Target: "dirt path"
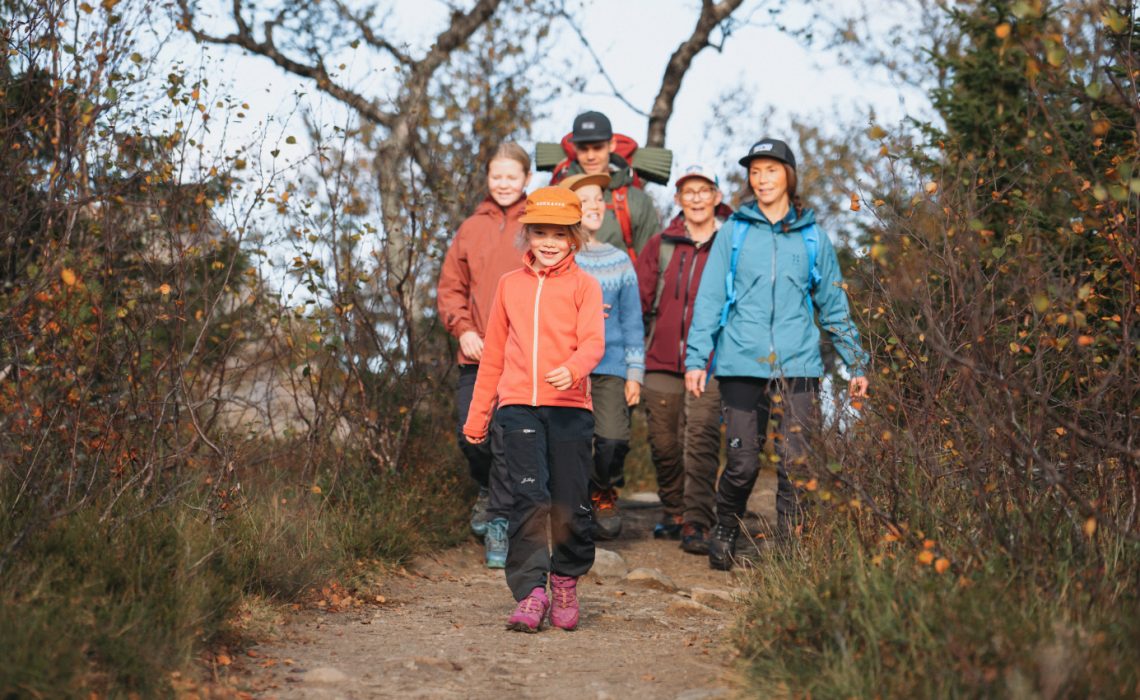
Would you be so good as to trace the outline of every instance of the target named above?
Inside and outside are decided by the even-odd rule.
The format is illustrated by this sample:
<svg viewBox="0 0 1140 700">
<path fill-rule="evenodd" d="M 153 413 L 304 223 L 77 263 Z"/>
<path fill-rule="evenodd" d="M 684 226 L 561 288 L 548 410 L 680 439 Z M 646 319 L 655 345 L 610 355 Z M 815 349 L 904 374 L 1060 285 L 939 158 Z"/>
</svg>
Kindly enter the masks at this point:
<svg viewBox="0 0 1140 700">
<path fill-rule="evenodd" d="M 578 630 L 570 633 L 547 626 L 540 634 L 529 635 L 505 631 L 505 621 L 515 606 L 501 571 L 492 572 L 482 567 L 482 548 L 473 541 L 454 550 L 419 559 L 404 575 L 385 580 L 377 593 L 385 600 L 345 601 L 330 596 L 330 605 L 348 609 L 344 612 L 300 611 L 273 641 L 243 652 L 228 670 L 238 687 L 256 698 L 546 698 L 563 696 L 577 698 L 698 699 L 728 697 L 730 652 L 721 644 L 725 629 L 733 624 L 732 603 L 726 599 L 738 584 L 735 574 L 709 571 L 706 558 L 683 553 L 673 541 L 653 540 L 651 532 L 662 513 L 658 505 L 623 502 L 623 536 L 599 547 L 621 554 L 630 572 L 643 567 L 664 574 L 678 587 L 673 593 L 664 582 L 635 583 L 632 579 L 588 574 L 579 583 L 582 616 Z M 767 517 L 774 517 L 774 479 L 759 481 L 750 506 Z"/>
</svg>

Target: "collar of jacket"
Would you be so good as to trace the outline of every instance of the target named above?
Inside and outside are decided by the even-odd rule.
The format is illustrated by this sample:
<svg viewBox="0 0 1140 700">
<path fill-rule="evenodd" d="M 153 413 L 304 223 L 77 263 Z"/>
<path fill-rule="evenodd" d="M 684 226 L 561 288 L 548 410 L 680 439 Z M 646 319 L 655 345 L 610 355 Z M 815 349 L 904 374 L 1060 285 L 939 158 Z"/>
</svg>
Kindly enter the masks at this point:
<svg viewBox="0 0 1140 700">
<path fill-rule="evenodd" d="M 760 211 L 756 202 L 749 202 L 734 213 L 731 218 L 737 220 L 743 220 L 750 223 L 765 224 L 773 227 L 778 233 L 783 231 L 770 222 L 766 216 Z M 790 207 L 788 213 L 782 221 L 776 224 L 786 223 L 792 232 L 815 224 L 815 215 L 813 209 L 805 208 L 801 216 L 797 219 L 794 207 Z"/>
<path fill-rule="evenodd" d="M 610 172 L 611 180 L 608 191 L 612 191 L 628 185 L 632 185 L 633 181 L 632 169 L 631 165 L 616 153 L 611 153 L 610 158 Z M 582 174 L 585 172 L 581 165 L 576 160 L 570 164 L 567 172 L 568 176 Z"/>
<path fill-rule="evenodd" d="M 682 212 L 676 216 L 671 221 L 661 235 L 663 240 L 669 240 L 676 243 L 683 243 L 681 242 L 693 243 L 692 239 L 688 236 L 685 223 L 684 213 Z M 721 203 L 715 210 L 714 215 L 721 225 L 730 218 L 734 212 L 728 205 Z M 715 238 L 716 232 L 706 242 L 706 243 Z"/>
<path fill-rule="evenodd" d="M 576 255 L 572 252 L 561 261 L 552 267 L 546 269 L 542 275 L 535 271 L 532 266 L 536 259 L 532 251 L 528 251 L 524 254 L 523 261 L 523 268 L 526 272 L 535 277 L 544 277 L 557 276 L 576 271 L 578 268 L 574 259 Z"/>
<path fill-rule="evenodd" d="M 525 208 L 527 193 L 524 191 L 518 200 L 506 207 L 503 207 L 496 202 L 490 194 L 478 205 L 473 215 L 485 215 L 504 214 L 509 216 L 510 212 L 517 208 Z"/>
</svg>

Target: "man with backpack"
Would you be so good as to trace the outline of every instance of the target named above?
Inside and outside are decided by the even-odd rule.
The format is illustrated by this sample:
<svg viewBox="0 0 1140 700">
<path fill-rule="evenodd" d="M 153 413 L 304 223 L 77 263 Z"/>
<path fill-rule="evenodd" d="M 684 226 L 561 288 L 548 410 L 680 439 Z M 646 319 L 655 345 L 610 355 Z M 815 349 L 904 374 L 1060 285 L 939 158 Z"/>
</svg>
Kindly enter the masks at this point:
<svg viewBox="0 0 1140 700">
<path fill-rule="evenodd" d="M 642 393 L 648 424 L 648 437 L 665 515 L 654 531 L 654 538 L 682 539 L 682 548 L 689 553 L 708 555 L 708 531 L 715 523 L 714 509 L 720 449 L 720 398 L 714 378 L 699 397 L 685 392 L 684 372 L 685 350 L 696 297 L 709 250 L 720 226 L 734 211 L 723 203 L 717 174 L 705 165 L 694 165 L 684 169 L 676 182 L 675 200 L 682 210 L 661 234 L 650 239 L 635 262 L 647 335 L 646 348 L 646 374 Z"/>
<path fill-rule="evenodd" d="M 560 177 L 566 177 L 582 174 L 610 174 L 610 183 L 604 194 L 607 209 L 602 227 L 597 233 L 598 241 L 612 245 L 627 253 L 635 260 L 650 238 L 661 229 L 652 200 L 641 188 L 640 180 L 629 162 L 616 153 L 617 141 L 608 118 L 599 112 L 586 112 L 575 118 L 570 141 L 574 147 L 576 159 Z"/>
</svg>

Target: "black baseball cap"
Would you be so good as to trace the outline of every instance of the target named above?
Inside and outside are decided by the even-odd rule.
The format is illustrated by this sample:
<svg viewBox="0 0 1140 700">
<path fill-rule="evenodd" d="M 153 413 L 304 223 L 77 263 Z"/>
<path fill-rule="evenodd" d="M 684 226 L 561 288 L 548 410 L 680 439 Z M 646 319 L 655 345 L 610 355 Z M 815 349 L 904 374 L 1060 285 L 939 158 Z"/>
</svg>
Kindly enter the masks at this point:
<svg viewBox="0 0 1140 700">
<path fill-rule="evenodd" d="M 600 112 L 591 111 L 579 115 L 574 119 L 572 136 L 570 140 L 573 143 L 585 143 L 607 141 L 613 138 L 612 126 L 608 118 Z"/>
<path fill-rule="evenodd" d="M 793 169 L 797 168 L 794 154 L 787 144 L 780 140 L 765 138 L 755 143 L 749 150 L 748 154 L 739 160 L 739 164 L 747 168 L 755 158 L 771 158 L 790 165 Z"/>
</svg>

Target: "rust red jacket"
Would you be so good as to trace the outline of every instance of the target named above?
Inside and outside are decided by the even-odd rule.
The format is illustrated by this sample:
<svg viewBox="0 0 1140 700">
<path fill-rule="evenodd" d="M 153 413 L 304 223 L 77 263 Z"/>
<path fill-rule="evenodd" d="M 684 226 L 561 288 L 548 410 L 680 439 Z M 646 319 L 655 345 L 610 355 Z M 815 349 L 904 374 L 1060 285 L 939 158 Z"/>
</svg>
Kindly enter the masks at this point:
<svg viewBox="0 0 1140 700">
<path fill-rule="evenodd" d="M 687 234 L 683 214 L 678 214 L 662 233 L 650 239 L 639 255 L 635 264 L 643 314 L 649 315 L 656 295 L 659 275 L 664 274 L 665 283 L 656 318 L 656 325 L 651 345 L 646 348 L 645 371 L 665 371 L 683 374 L 688 332 L 692 319 L 694 305 L 708 253 L 717 234 L 698 246 Z M 660 247 L 663 240 L 672 242 L 675 246 L 666 270 L 659 270 Z M 719 219 L 725 219 L 734 212 L 730 207 L 721 203 L 714 214 Z M 648 334 L 652 321 L 646 316 L 645 327 Z"/>
<path fill-rule="evenodd" d="M 485 344 L 467 420 L 462 431 L 471 439 L 485 437 L 496 396 L 499 405 L 560 406 L 592 409 L 589 374 L 602 359 L 605 349 L 605 331 L 601 286 L 595 278 L 579 270 L 572 254 L 557 265 L 537 274 L 530 266 L 535 259 L 529 250 L 524 257 L 522 267 L 502 277 L 496 292 L 485 338 Z M 544 379 L 548 373 L 564 365 L 572 373 L 572 386 L 560 392 Z"/>
<path fill-rule="evenodd" d="M 520 267 L 520 252 L 515 246 L 516 236 L 521 226 L 518 219 L 525 213 L 525 195 L 505 210 L 489 196 L 478 206 L 473 215 L 461 224 L 448 251 L 441 269 L 437 291 L 437 304 L 442 322 L 451 335 L 457 338 L 469 330 L 474 330 L 481 338 L 485 338 L 486 327 L 498 282 L 503 275 Z M 467 357 L 459 351 L 459 364 L 477 364 L 476 360 Z"/>
</svg>

